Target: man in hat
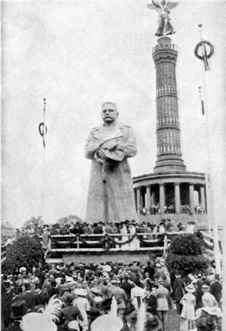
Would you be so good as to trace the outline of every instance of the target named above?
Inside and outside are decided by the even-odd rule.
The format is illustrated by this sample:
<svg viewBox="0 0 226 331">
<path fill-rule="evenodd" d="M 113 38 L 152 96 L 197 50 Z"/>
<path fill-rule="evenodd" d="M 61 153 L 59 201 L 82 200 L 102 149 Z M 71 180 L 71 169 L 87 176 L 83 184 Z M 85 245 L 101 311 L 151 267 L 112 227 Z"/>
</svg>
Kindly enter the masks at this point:
<svg viewBox="0 0 226 331">
<path fill-rule="evenodd" d="M 184 294 L 184 290 L 185 286 L 183 281 L 179 273 L 176 273 L 175 275 L 175 279 L 173 285 L 173 295 L 176 302 L 176 307 L 178 315 L 179 313 L 180 315 L 183 307 L 180 302 Z"/>
<path fill-rule="evenodd" d="M 117 277 L 113 278 L 111 282 L 113 286 L 109 288 L 109 292 L 111 297 L 114 296 L 116 300 L 117 304 L 117 311 L 119 318 L 123 319 L 123 316 L 125 308 L 125 303 L 127 299 L 125 292 L 121 287 L 120 289 L 120 281 Z"/>
<path fill-rule="evenodd" d="M 5 328 L 9 326 L 10 320 L 10 314 L 12 310 L 11 303 L 12 305 L 12 300 L 14 296 L 14 291 L 11 287 L 11 282 L 7 280 L 5 281 L 3 281 L 3 286 L 5 286 L 5 291 L 2 295 L 1 301 L 2 317 L 2 322 Z"/>
<path fill-rule="evenodd" d="M 87 311 L 91 310 L 90 309 L 90 305 L 87 298 L 87 292 L 86 290 L 81 288 L 78 288 L 74 290 L 74 294 L 78 297 L 77 298 L 73 300 L 73 305 L 74 307 L 77 306 L 81 314 L 82 318 L 83 319 L 78 319 L 79 323 L 83 331 L 89 330 L 88 329 L 88 322 Z"/>
<path fill-rule="evenodd" d="M 219 306 L 222 298 L 222 285 L 220 281 L 220 276 L 217 274 L 215 274 L 215 278 L 213 282 L 211 283 L 210 288 L 210 292 L 215 298 L 218 303 Z"/>
<path fill-rule="evenodd" d="M 77 305 L 73 306 L 72 305 L 73 297 L 67 297 L 66 302 L 65 301 L 66 306 L 65 307 L 61 309 L 61 317 L 63 318 L 65 326 L 66 325 L 71 321 L 76 320 L 77 320 L 78 317 L 79 320 L 83 320 L 81 313 Z"/>
<path fill-rule="evenodd" d="M 23 316 L 27 313 L 27 309 L 26 304 L 24 300 L 18 300 L 12 304 L 12 312 L 10 316 L 13 321 L 12 325 L 5 329 L 5 331 L 22 331 L 20 327 L 20 323 Z"/>
<path fill-rule="evenodd" d="M 145 268 L 144 269 L 144 273 L 148 272 L 149 274 L 149 276 L 152 280 L 155 274 L 155 270 L 153 266 L 151 265 L 151 261 L 147 261 L 147 264 Z"/>
<path fill-rule="evenodd" d="M 29 311 L 36 306 L 36 294 L 32 291 L 31 290 L 29 282 L 28 284 L 25 284 L 26 288 L 26 292 L 24 293 L 22 297 L 23 297 L 23 300 L 25 300 L 27 308 L 28 308 L 28 312 Z"/>
<path fill-rule="evenodd" d="M 124 313 L 124 323 L 123 327 L 121 331 L 129 331 L 136 330 L 137 318 L 137 312 L 134 308 L 133 306 L 129 305 L 128 304 L 128 308 L 127 306 Z"/>
<path fill-rule="evenodd" d="M 169 295 L 169 293 L 167 289 L 163 286 L 163 282 L 160 278 L 157 283 L 158 285 L 158 287 L 154 293 L 155 296 L 157 300 L 157 314 L 159 318 L 163 325 L 163 331 L 165 330 L 165 322 L 166 314 L 169 309 L 168 301 L 167 299 Z"/>
<path fill-rule="evenodd" d="M 92 223 L 97 223 L 101 220 L 105 220 L 105 222 L 117 222 L 127 219 L 138 219 L 135 208 L 134 195 L 130 170 L 127 159 L 136 155 L 136 139 L 132 129 L 128 126 L 122 124 L 117 121 L 118 115 L 117 109 L 115 104 L 111 102 L 105 102 L 102 106 L 102 113 L 103 125 L 97 127 L 92 130 L 86 142 L 85 149 L 85 157 L 92 160 L 91 178 L 90 179 L 87 204 L 86 221 Z"/>
<path fill-rule="evenodd" d="M 218 306 L 218 304 L 215 298 L 211 293 L 210 295 L 210 287 L 208 285 L 204 284 L 202 287 L 203 293 L 202 297 L 202 301 L 203 307 L 208 307 L 206 306 L 211 307 Z"/>
<path fill-rule="evenodd" d="M 133 287 L 131 280 L 130 282 L 130 278 L 127 272 L 126 274 L 125 272 L 124 276 L 124 280 L 120 286 L 125 292 L 127 297 L 127 298 L 126 302 L 130 300 L 131 296 L 131 290 Z"/>
</svg>

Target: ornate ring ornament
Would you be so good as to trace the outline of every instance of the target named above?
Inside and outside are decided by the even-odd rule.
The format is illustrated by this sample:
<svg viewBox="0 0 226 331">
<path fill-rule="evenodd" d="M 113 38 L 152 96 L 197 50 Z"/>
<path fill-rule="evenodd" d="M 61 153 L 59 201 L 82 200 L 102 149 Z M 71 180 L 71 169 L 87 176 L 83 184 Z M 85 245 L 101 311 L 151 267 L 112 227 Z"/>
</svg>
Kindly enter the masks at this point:
<svg viewBox="0 0 226 331">
<path fill-rule="evenodd" d="M 206 58 L 210 58 L 214 53 L 214 49 L 213 45 L 209 42 L 205 40 L 201 41 L 196 45 L 194 52 L 197 58 L 201 59 L 199 60 L 204 60 L 205 56 Z M 203 55 L 200 55 L 199 53 L 200 49 L 202 53 L 203 49 L 203 46 L 204 44 L 205 52 L 207 54 Z"/>
<path fill-rule="evenodd" d="M 43 121 L 42 123 L 40 123 L 38 128 L 39 130 L 40 135 L 43 137 L 44 135 L 44 126 L 45 128 L 45 134 L 47 134 L 47 127 L 48 126 L 44 125 Z"/>
</svg>

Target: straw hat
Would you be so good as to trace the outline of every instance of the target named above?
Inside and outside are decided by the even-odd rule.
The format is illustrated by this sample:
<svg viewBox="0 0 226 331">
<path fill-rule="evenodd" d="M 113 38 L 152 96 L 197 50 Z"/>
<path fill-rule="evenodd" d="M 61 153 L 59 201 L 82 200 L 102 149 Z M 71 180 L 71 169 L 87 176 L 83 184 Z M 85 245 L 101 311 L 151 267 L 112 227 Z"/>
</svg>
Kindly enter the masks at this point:
<svg viewBox="0 0 226 331">
<path fill-rule="evenodd" d="M 120 282 L 119 278 L 115 276 L 114 276 L 112 280 L 111 281 L 112 284 L 119 284 Z"/>
<path fill-rule="evenodd" d="M 79 296 L 86 297 L 87 295 L 87 290 L 79 288 L 78 288 L 74 290 L 74 293 Z"/>
<path fill-rule="evenodd" d="M 20 329 L 21 327 L 22 331 L 37 331 L 44 330 L 53 331 L 57 331 L 57 327 L 55 323 L 48 318 L 48 317 L 41 313 L 35 313 L 31 312 L 23 316 L 22 320 L 20 324 Z"/>
<path fill-rule="evenodd" d="M 26 267 L 21 267 L 19 270 L 20 273 L 25 272 L 26 272 L 27 268 L 26 270 Z"/>
<path fill-rule="evenodd" d="M 90 289 L 92 290 L 91 291 L 95 294 L 101 294 L 101 290 L 95 287 L 94 287 Z"/>
<path fill-rule="evenodd" d="M 112 270 L 111 266 L 107 265 L 105 265 L 102 267 L 105 272 L 110 272 Z"/>
<path fill-rule="evenodd" d="M 74 330 L 79 331 L 80 329 L 78 321 L 74 320 L 70 321 L 68 324 L 68 328 Z"/>
<path fill-rule="evenodd" d="M 214 315 L 218 317 L 221 317 L 222 315 L 221 309 L 218 307 L 212 307 L 206 306 L 208 307 L 203 307 L 202 310 L 203 311 L 207 312 L 209 315 Z"/>
<path fill-rule="evenodd" d="M 186 291 L 190 293 L 194 293 L 196 290 L 193 284 L 190 284 L 186 286 L 185 289 Z"/>
<path fill-rule="evenodd" d="M 123 323 L 121 319 L 116 316 L 113 316 L 109 314 L 107 315 L 103 315 L 95 319 L 91 325 L 91 331 L 107 331 L 105 330 L 112 331 L 119 331 L 122 329 L 123 325 Z"/>
</svg>

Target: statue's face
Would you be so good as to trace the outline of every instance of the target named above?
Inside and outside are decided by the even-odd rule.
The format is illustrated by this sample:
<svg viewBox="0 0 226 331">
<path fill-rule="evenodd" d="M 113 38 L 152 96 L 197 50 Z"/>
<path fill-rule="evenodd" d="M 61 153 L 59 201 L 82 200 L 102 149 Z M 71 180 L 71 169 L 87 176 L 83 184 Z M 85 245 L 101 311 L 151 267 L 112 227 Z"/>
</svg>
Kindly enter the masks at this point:
<svg viewBox="0 0 226 331">
<path fill-rule="evenodd" d="M 114 105 L 109 103 L 110 104 L 105 104 L 102 109 L 102 115 L 101 113 L 102 118 L 105 123 L 109 123 L 113 122 L 117 119 L 118 115 L 118 113 L 115 106 Z"/>
</svg>

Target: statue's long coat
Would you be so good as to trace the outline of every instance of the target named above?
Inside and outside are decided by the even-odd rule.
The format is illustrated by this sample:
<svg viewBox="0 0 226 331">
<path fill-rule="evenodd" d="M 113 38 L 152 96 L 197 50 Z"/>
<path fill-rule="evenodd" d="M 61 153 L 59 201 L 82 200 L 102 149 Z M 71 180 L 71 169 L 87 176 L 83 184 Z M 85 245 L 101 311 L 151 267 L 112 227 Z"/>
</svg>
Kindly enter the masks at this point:
<svg viewBox="0 0 226 331">
<path fill-rule="evenodd" d="M 86 222 L 95 223 L 102 221 L 117 222 L 134 219 L 137 220 L 130 168 L 128 163 L 127 158 L 135 156 L 136 152 L 136 139 L 131 127 L 116 123 L 116 125 L 107 132 L 103 128 L 103 126 L 96 127 L 90 133 L 85 146 L 85 157 L 92 160 L 90 180 L 88 193 L 86 217 Z M 107 158 L 104 163 L 98 156 L 98 149 L 102 148 L 106 150 Z M 113 148 L 109 150 L 106 145 L 109 141 L 114 144 Z M 106 208 L 107 210 L 107 218 L 106 215 Z"/>
</svg>

